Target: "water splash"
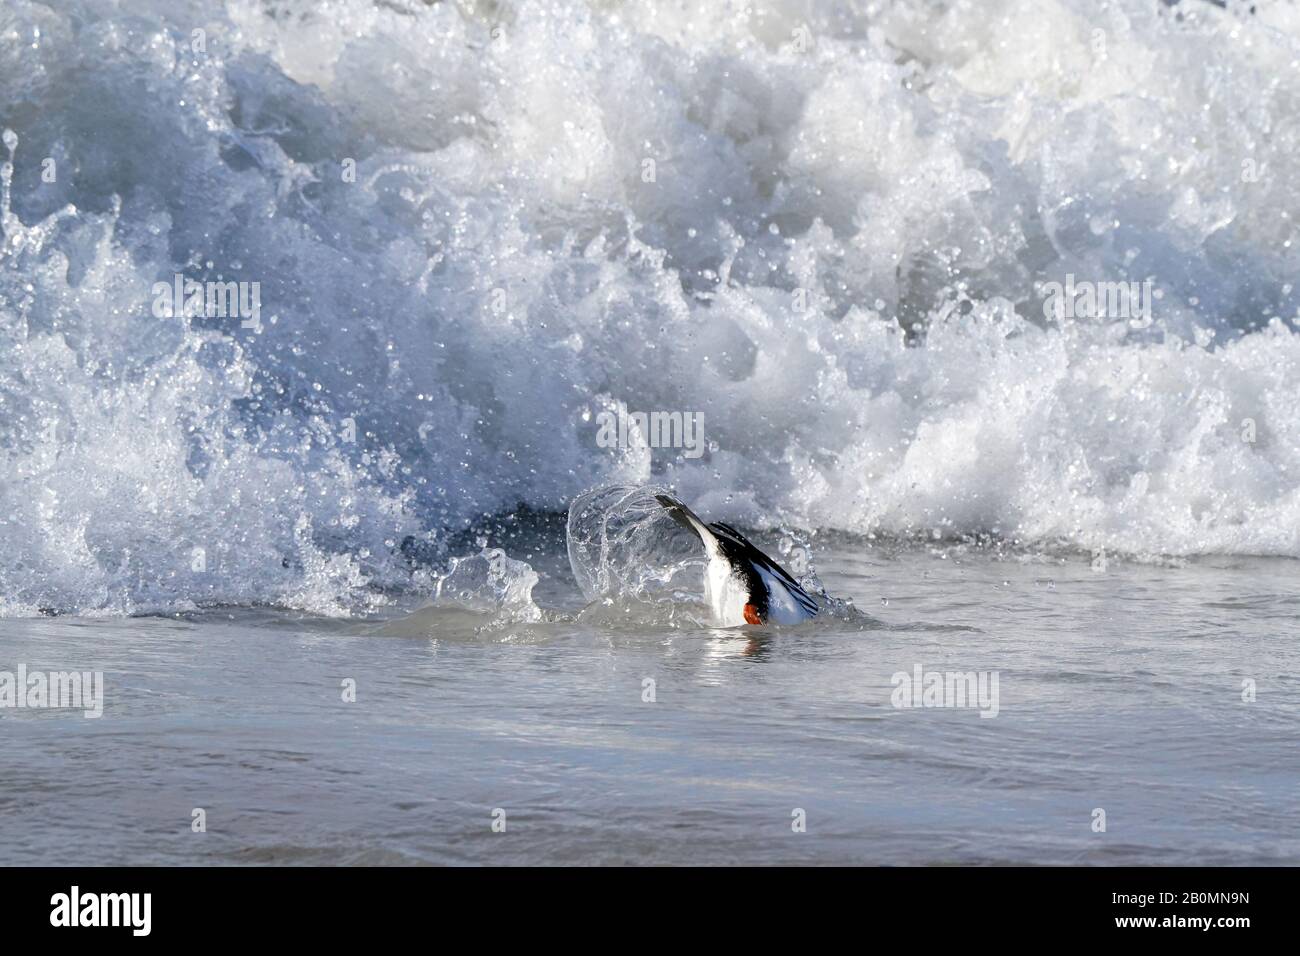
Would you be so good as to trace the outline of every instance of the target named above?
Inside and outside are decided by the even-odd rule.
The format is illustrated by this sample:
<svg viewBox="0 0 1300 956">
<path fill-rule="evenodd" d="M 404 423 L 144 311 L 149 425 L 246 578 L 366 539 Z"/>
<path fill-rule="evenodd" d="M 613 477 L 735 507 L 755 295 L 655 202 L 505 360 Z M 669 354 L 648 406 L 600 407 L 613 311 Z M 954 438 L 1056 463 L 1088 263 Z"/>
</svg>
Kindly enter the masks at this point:
<svg viewBox="0 0 1300 956">
<path fill-rule="evenodd" d="M 655 497 L 670 490 L 656 486 L 614 485 L 593 489 L 575 498 L 570 507 L 566 533 L 568 554 L 573 575 L 590 604 L 582 619 L 607 623 L 631 620 L 643 623 L 666 623 L 671 625 L 708 626 L 711 614 L 704 602 L 704 571 L 707 562 L 699 539 L 670 518 Z M 778 544 L 779 561 L 818 602 L 827 618 L 843 622 L 874 623 L 874 619 L 857 611 L 850 601 L 829 595 L 816 571 L 810 537 L 796 530 L 786 529 Z"/>
<path fill-rule="evenodd" d="M 458 607 L 492 615 L 494 620 L 515 623 L 537 622 L 543 618 L 542 610 L 533 602 L 532 592 L 539 579 L 537 573 L 525 562 L 509 558 L 503 550 L 485 547 L 479 554 L 451 559 L 449 570 L 438 579 L 432 604 L 437 607 Z"/>
</svg>

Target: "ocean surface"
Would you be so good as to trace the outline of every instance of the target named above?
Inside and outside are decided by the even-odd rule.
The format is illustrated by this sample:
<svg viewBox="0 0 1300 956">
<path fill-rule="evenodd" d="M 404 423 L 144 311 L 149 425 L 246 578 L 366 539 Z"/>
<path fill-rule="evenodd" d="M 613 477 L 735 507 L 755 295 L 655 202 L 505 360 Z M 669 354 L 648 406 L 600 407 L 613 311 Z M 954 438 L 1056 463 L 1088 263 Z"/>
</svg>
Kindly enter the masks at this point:
<svg viewBox="0 0 1300 956">
<path fill-rule="evenodd" d="M 461 862 L 1300 863 L 1297 635 L 1300 563 L 1300 5 L 1278 1 L 1034 0 L 491 2 L 403 0 L 3 0 L 0 30 L 0 862 Z M 817 590 L 827 609 L 816 623 L 763 636 L 711 629 L 698 613 L 698 563 L 647 517 L 629 552 L 599 555 L 565 523 L 571 501 L 595 488 L 670 487 L 705 517 L 740 525 Z M 104 715 L 2 706 L 5 671 L 103 671 Z M 997 676 L 997 706 L 896 707 L 907 674 Z M 656 413 L 694 423 L 696 443 L 624 429 L 611 447 L 604 425 Z"/>
<path fill-rule="evenodd" d="M 0 711 L 5 773 L 0 798 L 0 863 L 437 864 L 1286 864 L 1300 864 L 1296 566 L 1288 560 L 1216 559 L 1157 568 L 947 550 L 886 551 L 840 540 L 819 550 L 831 591 L 856 596 L 872 621 L 823 621 L 770 634 L 574 620 L 583 605 L 562 555 L 538 555 L 538 600 L 566 619 L 517 624 L 486 613 L 426 610 L 364 625 L 281 610 L 226 609 L 164 617 L 5 621 L 3 651 L 37 668 L 102 669 L 105 682 L 103 717 L 89 719 L 74 711 Z M 894 708 L 892 675 L 927 670 L 998 672 L 998 715 L 984 719 L 977 708 Z M 194 809 L 204 809 L 206 832 L 194 832 Z M 355 702 L 343 701 L 343 681 L 355 680 Z M 1096 809 L 1105 811 L 1105 832 L 1093 830 Z M 1245 679 L 1254 680 L 1254 701 L 1242 700 Z"/>
</svg>

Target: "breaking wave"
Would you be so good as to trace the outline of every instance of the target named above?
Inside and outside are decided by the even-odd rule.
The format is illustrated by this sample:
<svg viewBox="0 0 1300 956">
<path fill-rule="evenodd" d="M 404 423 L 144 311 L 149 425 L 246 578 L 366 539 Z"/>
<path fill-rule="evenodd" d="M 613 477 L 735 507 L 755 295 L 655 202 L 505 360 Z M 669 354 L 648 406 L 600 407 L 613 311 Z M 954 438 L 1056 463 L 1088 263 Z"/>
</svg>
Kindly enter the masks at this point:
<svg viewBox="0 0 1300 956">
<path fill-rule="evenodd" d="M 1147 554 L 1246 553 L 1300 556 L 1300 307 L 1296 183 L 1300 181 L 1300 10 L 1294 4 L 1068 0 L 714 3 L 426 3 L 421 0 L 7 0 L 0 12 L 0 126 L 7 131 L 0 254 L 0 616 L 63 610 L 105 614 L 259 601 L 348 615 L 433 584 L 450 535 L 517 506 L 560 513 L 583 489 L 609 483 L 670 485 L 711 519 L 925 539 L 989 535 L 1015 542 Z M 702 448 L 608 447 L 596 438 L 602 414 L 659 411 L 699 415 Z M 1146 316 L 1065 317 L 1045 299 L 1066 282 L 1151 284 Z M 256 313 L 166 308 L 158 300 L 178 274 L 187 282 L 256 288 Z"/>
</svg>

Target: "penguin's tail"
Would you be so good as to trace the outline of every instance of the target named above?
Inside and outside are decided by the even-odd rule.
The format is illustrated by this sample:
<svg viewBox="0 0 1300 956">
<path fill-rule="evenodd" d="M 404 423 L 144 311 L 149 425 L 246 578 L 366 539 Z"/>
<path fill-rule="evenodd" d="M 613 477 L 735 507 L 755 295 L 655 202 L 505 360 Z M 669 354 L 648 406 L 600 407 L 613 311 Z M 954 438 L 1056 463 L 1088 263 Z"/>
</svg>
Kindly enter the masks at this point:
<svg viewBox="0 0 1300 956">
<path fill-rule="evenodd" d="M 676 522 L 694 533 L 701 541 L 708 550 L 716 550 L 718 546 L 717 537 L 709 527 L 687 506 L 678 499 L 670 495 L 664 494 L 656 494 L 655 498 Z"/>
</svg>

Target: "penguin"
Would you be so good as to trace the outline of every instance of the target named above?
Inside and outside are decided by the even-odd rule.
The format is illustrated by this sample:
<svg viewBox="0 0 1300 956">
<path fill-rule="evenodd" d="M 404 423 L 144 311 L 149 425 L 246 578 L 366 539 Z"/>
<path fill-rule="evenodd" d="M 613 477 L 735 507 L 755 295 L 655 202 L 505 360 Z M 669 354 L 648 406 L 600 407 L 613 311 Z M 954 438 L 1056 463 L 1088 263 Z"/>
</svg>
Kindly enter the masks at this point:
<svg viewBox="0 0 1300 956">
<path fill-rule="evenodd" d="M 819 613 L 819 605 L 783 568 L 756 547 L 731 526 L 720 522 L 706 524 L 682 502 L 669 495 L 656 493 L 655 498 L 673 519 L 696 535 L 704 546 L 708 560 L 705 575 L 705 597 L 719 626 L 725 627 L 797 624 L 811 619 Z"/>
</svg>

